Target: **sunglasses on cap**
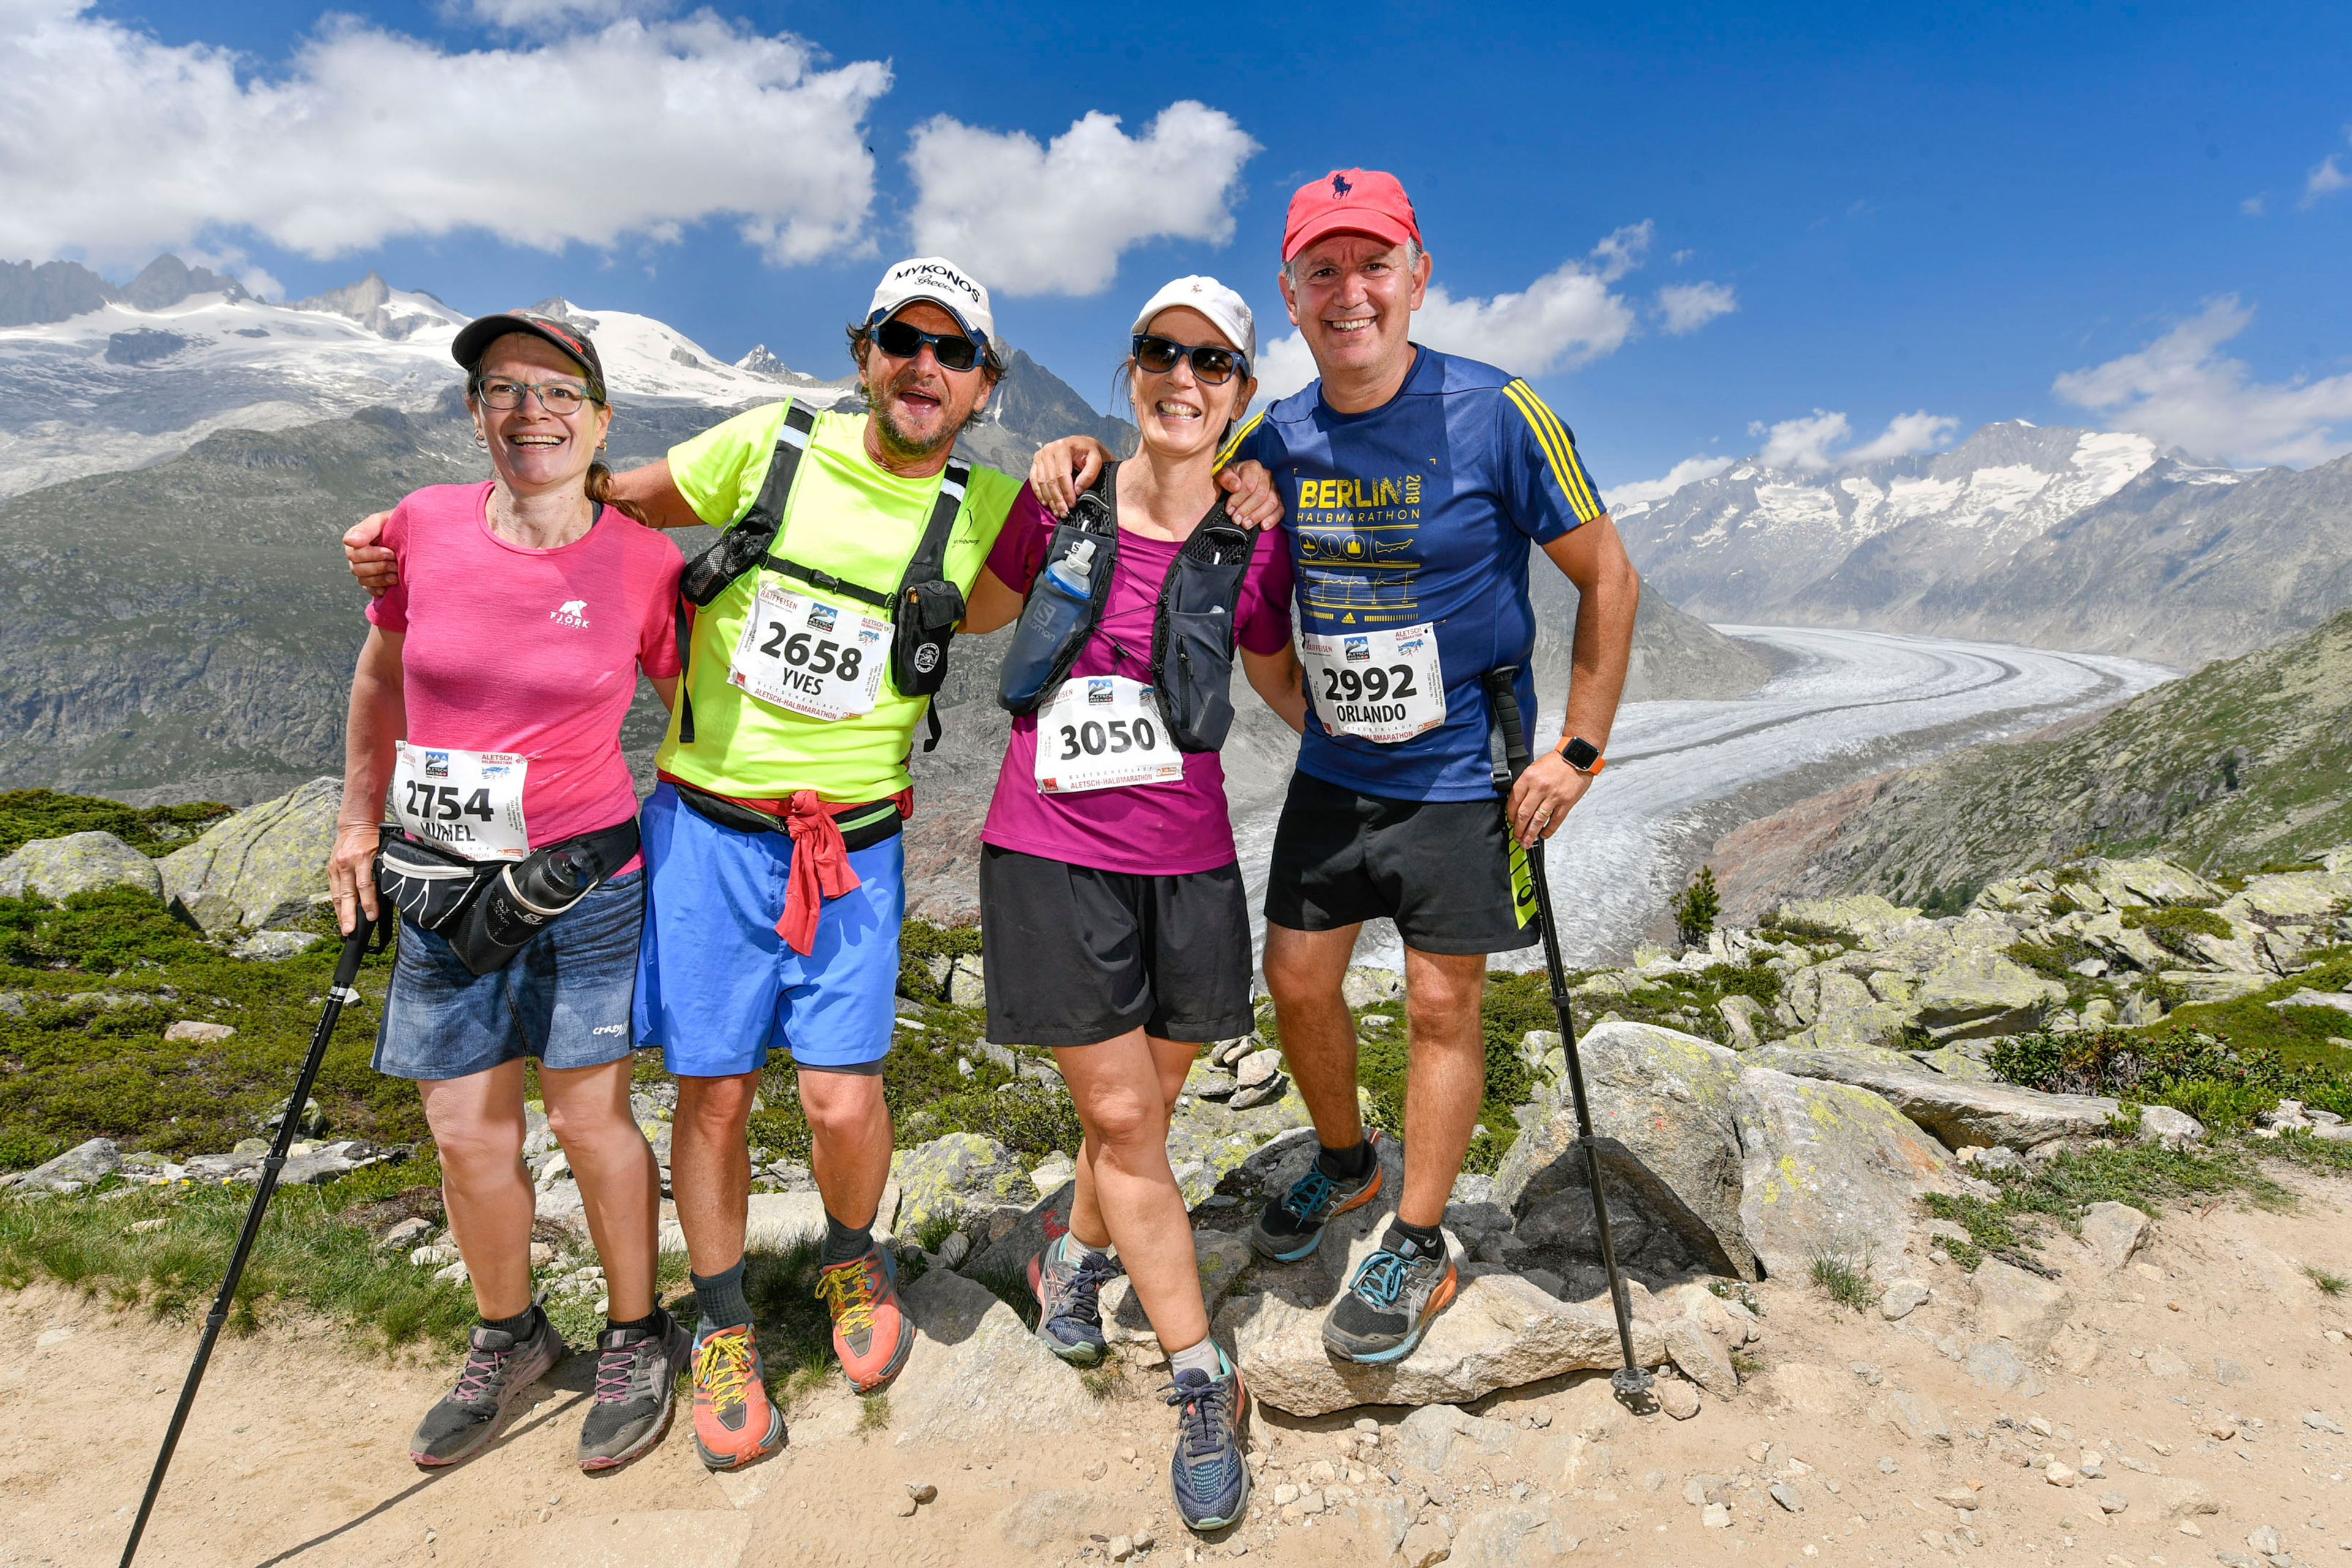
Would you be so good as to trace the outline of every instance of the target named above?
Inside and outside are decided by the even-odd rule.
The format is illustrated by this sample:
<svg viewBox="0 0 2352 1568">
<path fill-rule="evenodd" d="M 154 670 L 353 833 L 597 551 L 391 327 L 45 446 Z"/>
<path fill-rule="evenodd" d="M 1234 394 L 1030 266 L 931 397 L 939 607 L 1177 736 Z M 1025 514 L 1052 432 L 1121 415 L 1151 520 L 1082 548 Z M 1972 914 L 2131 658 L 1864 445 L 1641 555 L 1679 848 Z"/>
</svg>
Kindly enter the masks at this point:
<svg viewBox="0 0 2352 1568">
<path fill-rule="evenodd" d="M 1224 347 L 1186 345 L 1152 334 L 1139 333 L 1132 338 L 1131 352 L 1139 367 L 1153 374 L 1169 374 L 1180 361 L 1190 359 L 1195 378 L 1205 384 L 1221 384 L 1231 379 L 1237 370 L 1246 377 L 1248 371 L 1246 357 L 1238 351 Z"/>
<path fill-rule="evenodd" d="M 982 352 L 979 344 L 966 335 L 929 333 L 896 317 L 874 327 L 871 340 L 886 353 L 899 359 L 914 359 L 925 344 L 929 345 L 940 365 L 948 370 L 969 371 L 980 363 Z"/>
</svg>

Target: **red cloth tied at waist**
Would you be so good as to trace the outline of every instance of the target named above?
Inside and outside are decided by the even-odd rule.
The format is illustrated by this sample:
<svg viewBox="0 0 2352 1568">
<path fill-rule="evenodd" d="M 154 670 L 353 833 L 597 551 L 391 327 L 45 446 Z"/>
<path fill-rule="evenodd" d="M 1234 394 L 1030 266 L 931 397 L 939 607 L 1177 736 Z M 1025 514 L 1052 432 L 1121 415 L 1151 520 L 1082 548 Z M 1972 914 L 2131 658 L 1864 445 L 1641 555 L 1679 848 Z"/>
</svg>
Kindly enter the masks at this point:
<svg viewBox="0 0 2352 1568">
<path fill-rule="evenodd" d="M 803 956 L 812 952 L 824 901 L 856 889 L 863 884 L 847 859 L 848 850 L 836 821 L 840 816 L 871 810 L 875 803 L 829 804 L 822 801 L 814 790 L 799 790 L 786 799 L 761 799 L 719 795 L 729 802 L 781 820 L 793 842 L 793 853 L 788 874 L 785 904 L 774 928 L 785 943 Z M 909 787 L 893 799 L 900 817 L 911 816 L 913 791 Z M 678 783 L 665 773 L 659 776 Z"/>
</svg>

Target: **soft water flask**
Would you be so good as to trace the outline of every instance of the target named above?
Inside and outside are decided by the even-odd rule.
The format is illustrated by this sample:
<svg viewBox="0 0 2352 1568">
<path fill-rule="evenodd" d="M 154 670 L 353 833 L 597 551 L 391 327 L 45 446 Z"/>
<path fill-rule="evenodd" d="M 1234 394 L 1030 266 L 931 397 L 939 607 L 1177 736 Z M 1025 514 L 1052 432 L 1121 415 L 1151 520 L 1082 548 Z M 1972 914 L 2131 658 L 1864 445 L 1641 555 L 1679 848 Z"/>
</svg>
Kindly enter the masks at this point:
<svg viewBox="0 0 2352 1568">
<path fill-rule="evenodd" d="M 1081 539 L 1062 560 L 1047 564 L 1023 618 L 1003 675 L 1003 690 L 1009 699 L 1024 702 L 1034 700 L 1071 638 L 1083 629 L 1090 612 L 1093 595 L 1091 574 L 1097 546 L 1093 540 Z"/>
</svg>

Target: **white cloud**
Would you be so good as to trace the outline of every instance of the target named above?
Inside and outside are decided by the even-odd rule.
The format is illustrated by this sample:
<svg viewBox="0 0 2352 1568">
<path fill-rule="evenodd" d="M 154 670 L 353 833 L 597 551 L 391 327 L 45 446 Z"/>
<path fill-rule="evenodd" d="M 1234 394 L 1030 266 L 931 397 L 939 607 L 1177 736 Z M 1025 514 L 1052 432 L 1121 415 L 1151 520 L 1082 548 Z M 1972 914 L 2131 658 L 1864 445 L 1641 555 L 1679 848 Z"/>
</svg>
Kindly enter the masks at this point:
<svg viewBox="0 0 2352 1568">
<path fill-rule="evenodd" d="M 1619 227 L 1597 244 L 1588 258 L 1568 260 L 1522 290 L 1485 298 L 1455 298 L 1441 284 L 1432 282 L 1412 326 L 1414 340 L 1438 350 L 1494 363 L 1517 375 L 1531 376 L 1580 366 L 1616 352 L 1638 329 L 1636 308 L 1610 284 L 1642 265 L 1654 233 L 1651 222 Z M 1310 353 L 1297 332 L 1265 344 L 1260 362 L 1261 386 L 1267 396 L 1283 396 L 1304 386 L 1317 375 Z"/>
<path fill-rule="evenodd" d="M 2308 206 L 2322 197 L 2352 186 L 2352 175 L 2347 175 L 2338 164 L 2337 155 L 2330 154 L 2310 171 L 2302 205 Z"/>
<path fill-rule="evenodd" d="M 536 33 L 565 29 L 583 24 L 602 25 L 633 16 L 642 18 L 668 14 L 674 7 L 656 0 L 645 4 L 636 0 L 446 0 L 440 8 L 444 16 L 456 20 L 471 20 L 510 31 Z"/>
<path fill-rule="evenodd" d="M 1697 330 L 1717 317 L 1735 311 L 1738 308 L 1733 289 L 1708 280 L 1695 283 L 1669 285 L 1657 290 L 1656 304 L 1664 320 L 1664 330 L 1671 335 L 1683 335 Z"/>
<path fill-rule="evenodd" d="M 1678 462 L 1661 479 L 1632 482 L 1605 489 L 1603 497 L 1612 512 L 1635 504 L 1662 500 L 1686 485 L 1717 476 L 1731 467 L 1734 459 L 1706 456 L 1696 456 Z"/>
<path fill-rule="evenodd" d="M 1168 105 L 1134 138 L 1122 132 L 1118 117 L 1091 111 L 1044 146 L 1024 132 L 996 132 L 939 116 L 916 128 L 907 160 L 918 189 L 910 223 L 917 251 L 950 257 L 992 289 L 1013 295 L 1097 294 L 1111 285 L 1124 252 L 1150 240 L 1173 237 L 1224 245 L 1234 232 L 1230 203 L 1243 165 L 1259 148 L 1231 116 L 1191 100 Z"/>
<path fill-rule="evenodd" d="M 1958 419 L 1920 411 L 1895 416 L 1880 435 L 1858 446 L 1848 445 L 1853 431 L 1845 413 L 1816 409 L 1811 415 L 1775 423 L 1768 428 L 1759 422 L 1750 426 L 1750 434 L 1766 437 L 1756 460 L 1764 467 L 1810 472 L 1855 465 L 1933 449 L 1958 429 Z"/>
<path fill-rule="evenodd" d="M 873 196 L 873 160 L 862 140 L 868 106 L 891 85 L 888 66 L 873 60 L 819 69 L 810 46 L 790 35 L 767 36 L 705 12 L 674 22 L 625 21 L 518 48 L 454 52 L 337 15 L 297 49 L 282 72 L 260 76 L 231 51 L 204 44 L 174 45 L 92 14 L 79 0 L 13 0 L 0 7 L 0 156 L 9 196 L 0 206 L 0 255 L 49 258 L 71 249 L 101 263 L 130 263 L 208 235 L 252 234 L 306 255 L 325 258 L 397 237 L 479 229 L 535 248 L 611 245 L 629 235 L 673 240 L 687 223 L 726 216 L 776 262 L 802 261 L 857 245 Z M 577 116 L 570 129 L 554 131 L 519 116 L 521 109 Z"/>
<path fill-rule="evenodd" d="M 2316 464 L 2352 449 L 2352 373 L 2322 380 L 2266 384 L 2252 381 L 2249 365 L 2220 353 L 2220 346 L 2243 331 L 2253 316 L 2233 295 L 2210 300 L 2204 310 L 2137 352 L 2055 378 L 2056 395 L 2101 416 L 2111 426 L 2138 432 L 2203 456 L 2252 463 Z"/>
<path fill-rule="evenodd" d="M 1810 416 L 1794 418 L 1771 425 L 1757 458 L 1763 466 L 1812 471 L 1828 468 L 1833 463 L 1828 448 L 1846 442 L 1851 437 L 1851 423 L 1844 413 L 1817 410 Z"/>
<path fill-rule="evenodd" d="M 1836 461 L 1845 465 L 1861 464 L 1932 449 L 1943 444 L 1958 430 L 1958 420 L 1952 416 L 1936 416 L 1921 410 L 1894 417 L 1881 435 L 1859 447 L 1837 454 Z"/>
<path fill-rule="evenodd" d="M 2242 200 L 2240 205 L 2242 213 L 2247 216 L 2265 216 L 2268 194 L 2264 193 Z"/>
</svg>

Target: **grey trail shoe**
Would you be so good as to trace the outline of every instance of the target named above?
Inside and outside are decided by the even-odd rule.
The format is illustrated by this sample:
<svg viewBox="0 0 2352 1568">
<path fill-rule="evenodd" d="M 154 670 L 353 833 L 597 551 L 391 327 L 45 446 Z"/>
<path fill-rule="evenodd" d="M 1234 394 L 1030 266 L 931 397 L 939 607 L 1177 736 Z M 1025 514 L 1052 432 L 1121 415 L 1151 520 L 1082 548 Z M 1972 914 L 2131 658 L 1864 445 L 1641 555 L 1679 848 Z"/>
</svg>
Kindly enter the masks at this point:
<svg viewBox="0 0 2352 1568">
<path fill-rule="evenodd" d="M 558 1363 L 565 1353 L 564 1342 L 542 1311 L 534 1310 L 536 1327 L 520 1339 L 478 1323 L 474 1330 L 466 1366 L 452 1391 L 426 1413 L 411 1438 L 411 1460 L 424 1468 L 457 1464 L 491 1443 L 513 1406 L 521 1402 L 530 1386 Z"/>
<path fill-rule="evenodd" d="M 662 1436 L 672 1415 L 677 1377 L 688 1367 L 692 1338 L 689 1330 L 665 1312 L 659 1312 L 656 1329 L 609 1329 L 599 1336 L 593 1401 L 583 1423 L 577 1453 L 582 1469 L 592 1473 L 625 1464 L 650 1449 Z"/>
<path fill-rule="evenodd" d="M 1349 1288 L 1328 1312 L 1321 1334 L 1328 1352 L 1342 1359 L 1362 1364 L 1381 1364 L 1402 1360 L 1419 1344 L 1430 1323 L 1454 1299 L 1457 1287 L 1457 1272 L 1444 1239 L 1433 1252 L 1422 1252 L 1411 1239 L 1391 1226 L 1378 1250 L 1363 1260 Z"/>
</svg>

